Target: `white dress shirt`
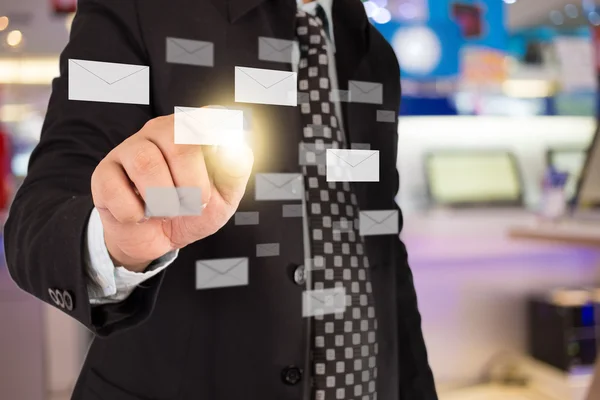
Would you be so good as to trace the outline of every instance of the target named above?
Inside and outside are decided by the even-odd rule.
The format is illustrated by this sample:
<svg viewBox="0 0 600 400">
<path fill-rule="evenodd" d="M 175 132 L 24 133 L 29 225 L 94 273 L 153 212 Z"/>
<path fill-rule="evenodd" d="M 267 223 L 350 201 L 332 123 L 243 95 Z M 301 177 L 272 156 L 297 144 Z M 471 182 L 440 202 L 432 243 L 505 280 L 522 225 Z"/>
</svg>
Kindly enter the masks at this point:
<svg viewBox="0 0 600 400">
<path fill-rule="evenodd" d="M 156 260 L 143 272 L 138 273 L 130 271 L 121 266 L 115 266 L 105 245 L 103 227 L 98 211 L 94 208 L 88 221 L 86 243 L 85 260 L 89 278 L 87 289 L 91 304 L 102 304 L 120 302 L 127 298 L 135 288 L 146 280 L 154 276 L 171 264 L 178 257 L 178 250 L 173 251 Z M 329 71 L 331 90 L 335 92 L 338 88 L 333 31 L 333 21 L 331 17 L 333 0 L 319 0 L 304 4 L 302 0 L 298 0 L 298 8 L 314 15 L 318 4 L 322 7 L 329 22 L 328 45 Z M 339 126 L 343 128 L 341 105 L 337 100 L 334 104 Z M 298 71 L 299 53 L 296 53 L 292 62 L 293 71 Z M 309 252 L 304 255 L 309 259 Z M 307 232 L 305 227 L 304 231 L 306 237 Z"/>
</svg>

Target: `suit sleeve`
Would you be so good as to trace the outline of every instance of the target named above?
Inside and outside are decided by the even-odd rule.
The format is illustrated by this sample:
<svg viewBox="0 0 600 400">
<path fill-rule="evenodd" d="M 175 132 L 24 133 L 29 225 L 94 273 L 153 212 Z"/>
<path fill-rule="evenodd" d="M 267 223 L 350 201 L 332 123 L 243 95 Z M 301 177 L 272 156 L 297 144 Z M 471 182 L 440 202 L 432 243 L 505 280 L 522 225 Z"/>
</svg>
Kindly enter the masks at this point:
<svg viewBox="0 0 600 400">
<path fill-rule="evenodd" d="M 86 244 L 84 249 L 85 263 L 88 275 L 87 290 L 91 304 L 104 304 L 120 302 L 126 299 L 138 286 L 159 273 L 175 261 L 179 251 L 174 250 L 155 260 L 142 272 L 130 271 L 121 266 L 115 266 L 106 247 L 104 240 L 104 231 L 98 211 L 94 208 L 88 221 Z"/>
<path fill-rule="evenodd" d="M 399 238 L 392 238 L 392 263 L 395 267 L 395 295 L 397 326 L 397 338 L 399 366 L 399 386 L 400 400 L 438 400 L 434 379 L 428 360 L 428 356 L 421 325 L 421 320 L 412 272 L 408 262 L 407 248 Z M 384 176 L 385 182 L 380 182 L 385 186 L 391 188 L 394 195 L 401 189 L 401 175 L 413 173 L 415 171 L 400 171 L 400 177 L 397 169 L 398 127 L 397 123 L 392 125 L 394 131 L 389 133 L 392 138 L 391 150 L 394 156 L 381 158 L 382 164 L 381 168 L 387 172 Z M 393 78 L 389 80 L 399 86 L 391 92 L 401 94 L 398 62 L 393 52 L 383 53 L 389 55 L 389 59 L 381 60 L 382 65 L 395 65 L 393 72 Z M 392 199 L 392 207 L 398 210 L 400 231 L 403 225 L 403 219 L 402 212 L 396 202 Z M 389 100 L 399 109 L 400 97 Z"/>
<path fill-rule="evenodd" d="M 60 57 L 60 76 L 53 81 L 52 92 L 39 143 L 32 153 L 27 176 L 15 196 L 4 231 L 6 260 L 11 276 L 18 286 L 43 301 L 67 313 L 99 336 L 106 336 L 134 326 L 145 320 L 151 313 L 164 273 L 158 274 L 133 291 L 127 299 L 117 304 L 91 305 L 86 286 L 88 279 L 85 262 L 85 235 L 88 220 L 93 209 L 90 182 L 93 171 L 106 154 L 126 138 L 140 129 L 154 115 L 150 106 L 68 100 L 68 59 L 77 59 L 139 65 L 148 65 L 148 59 L 141 40 L 134 0 L 79 0 L 77 15 L 74 19 L 69 42 Z M 70 298 L 73 302 L 54 301 L 62 297 Z"/>
</svg>

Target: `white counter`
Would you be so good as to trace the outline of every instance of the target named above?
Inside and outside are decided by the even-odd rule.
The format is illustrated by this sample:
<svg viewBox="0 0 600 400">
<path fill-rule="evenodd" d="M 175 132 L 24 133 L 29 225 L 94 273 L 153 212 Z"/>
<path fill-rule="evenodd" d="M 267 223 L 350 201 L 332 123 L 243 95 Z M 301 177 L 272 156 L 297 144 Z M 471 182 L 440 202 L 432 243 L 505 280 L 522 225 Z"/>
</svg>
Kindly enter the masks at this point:
<svg viewBox="0 0 600 400">
<path fill-rule="evenodd" d="M 405 215 L 405 225 L 401 236 L 407 247 L 416 287 L 425 339 L 427 343 L 430 362 L 438 384 L 475 382 L 479 379 L 489 360 L 497 354 L 506 350 L 526 353 L 525 303 L 528 295 L 562 286 L 587 286 L 599 283 L 600 249 L 530 240 L 510 238 L 507 233 L 512 226 L 534 221 L 532 215 L 524 210 L 472 211 L 445 212 Z"/>
</svg>

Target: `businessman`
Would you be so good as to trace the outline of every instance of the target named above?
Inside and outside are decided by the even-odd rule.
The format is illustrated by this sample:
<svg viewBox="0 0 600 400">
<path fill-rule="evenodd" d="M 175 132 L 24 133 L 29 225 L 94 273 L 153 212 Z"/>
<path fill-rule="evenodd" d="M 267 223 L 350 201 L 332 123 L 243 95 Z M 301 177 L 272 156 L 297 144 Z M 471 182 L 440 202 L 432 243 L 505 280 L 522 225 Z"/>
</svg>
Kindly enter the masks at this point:
<svg viewBox="0 0 600 400">
<path fill-rule="evenodd" d="M 95 334 L 72 398 L 77 400 L 208 399 L 213 400 L 286 399 L 437 400 L 421 329 L 421 322 L 406 250 L 398 235 L 403 219 L 394 200 L 400 183 L 396 169 L 397 122 L 400 94 L 399 67 L 391 47 L 369 23 L 360 0 L 321 0 L 317 2 L 286 0 L 80 0 L 69 41 L 60 58 L 60 76 L 55 79 L 40 142 L 31 156 L 28 175 L 15 197 L 5 229 L 6 258 L 11 275 L 20 287 L 79 321 Z M 211 105 L 244 113 L 247 145 L 225 146 L 175 144 L 177 107 L 205 107 Z M 108 102 L 116 80 L 76 82 L 87 61 L 149 68 L 149 102 L 137 95 L 138 85 Z M 198 189 L 201 213 L 165 217 L 147 212 L 156 188 L 165 190 L 159 201 L 179 201 L 179 188 Z M 292 76 L 295 87 L 278 92 L 277 82 L 263 83 L 251 68 L 271 71 L 262 77 Z M 333 176 L 328 157 L 338 155 L 359 171 L 356 175 Z M 264 96 L 239 84 L 249 77 L 263 86 Z M 288 61 L 283 54 L 286 42 L 298 44 Z M 181 46 L 184 58 L 178 60 L 170 46 Z M 203 43 L 194 50 L 185 45 Z"/>
</svg>

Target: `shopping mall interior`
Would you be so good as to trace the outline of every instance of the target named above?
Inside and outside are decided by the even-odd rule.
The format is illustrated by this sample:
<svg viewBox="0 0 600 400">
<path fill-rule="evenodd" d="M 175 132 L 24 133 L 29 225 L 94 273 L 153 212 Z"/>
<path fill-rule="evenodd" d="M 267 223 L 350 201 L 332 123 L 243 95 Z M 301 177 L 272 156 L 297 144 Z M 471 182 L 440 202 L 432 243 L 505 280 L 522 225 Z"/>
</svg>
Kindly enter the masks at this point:
<svg viewBox="0 0 600 400">
<path fill-rule="evenodd" d="M 395 200 L 402 213 L 401 241 L 405 244 L 414 281 L 427 355 L 440 400 L 600 400 L 600 374 L 594 366 L 600 341 L 600 141 L 597 137 L 600 112 L 600 2 L 594 0 L 372 0 L 362 2 L 369 22 L 389 44 L 400 64 L 401 100 L 398 112 L 377 114 L 378 121 L 388 118 L 398 126 L 397 168 L 401 182 Z M 59 56 L 68 42 L 77 7 L 77 0 L 1 0 L 0 5 L 0 172 L 2 222 L 10 217 L 11 203 L 28 173 L 29 160 L 42 135 L 54 78 L 68 71 L 59 69 Z M 96 336 L 82 324 L 62 308 L 16 284 L 7 266 L 0 265 L 0 400 L 69 400 L 92 341 L 112 340 Z M 115 391 L 93 400 L 189 399 L 185 397 L 150 397 Z M 359 0 L 317 0 L 337 9 Z M 380 393 L 379 400 L 435 400 L 431 397 L 384 398 Z M 253 10 L 231 24 L 243 25 L 258 10 Z M 231 360 L 232 386 L 240 373 Z M 112 0 L 78 0 L 83 3 L 119 3 Z M 31 243 L 12 243 L 24 254 Z M 158 0 L 118 0 L 124 3 L 162 2 Z M 238 213 L 235 224 L 254 215 Z M 352 97 L 344 98 L 340 89 L 339 102 L 357 102 Z M 93 48 L 81 55 L 95 61 Z M 46 260 L 45 268 L 56 268 L 56 260 Z M 292 0 L 264 0 L 272 4 Z M 172 2 L 163 2 L 167 14 Z M 217 397 L 213 400 L 234 400 L 228 397 Z M 270 63 L 273 70 L 284 64 Z M 13 225 L 10 235 L 20 230 Z"/>
</svg>

